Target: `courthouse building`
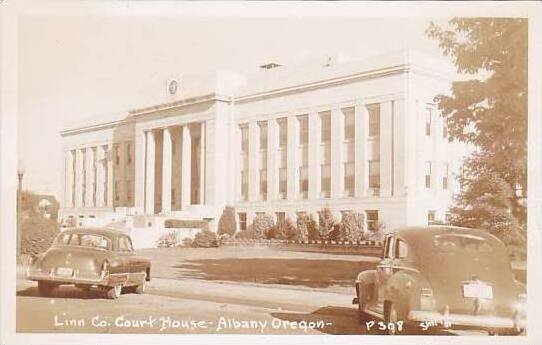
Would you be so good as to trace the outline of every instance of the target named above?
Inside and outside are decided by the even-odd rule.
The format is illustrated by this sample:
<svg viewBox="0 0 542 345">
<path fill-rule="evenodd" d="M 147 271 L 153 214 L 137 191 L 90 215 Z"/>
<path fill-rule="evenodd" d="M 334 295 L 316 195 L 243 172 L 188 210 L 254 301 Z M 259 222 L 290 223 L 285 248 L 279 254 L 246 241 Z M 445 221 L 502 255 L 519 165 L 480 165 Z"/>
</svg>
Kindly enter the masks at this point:
<svg viewBox="0 0 542 345">
<path fill-rule="evenodd" d="M 246 228 L 258 212 L 265 212 L 279 219 L 288 217 L 294 221 L 301 212 L 317 215 L 324 208 L 330 208 L 339 220 L 342 212 L 364 212 L 370 228 L 382 223 L 387 228 L 406 225 L 421 225 L 444 220 L 452 195 L 458 188 L 457 177 L 464 148 L 448 138 L 447 129 L 434 103 L 435 94 L 450 91 L 449 67 L 412 51 L 401 51 L 362 60 L 356 60 L 339 56 L 318 59 L 294 66 L 281 66 L 279 61 L 270 62 L 245 75 L 228 72 L 217 72 L 192 75 L 187 73 L 164 82 L 164 100 L 160 104 L 132 110 L 101 123 L 91 123 L 62 131 L 64 161 L 63 174 L 65 191 L 62 202 L 61 219 L 74 218 L 77 225 L 105 225 L 112 222 L 121 222 L 135 228 L 162 227 L 167 219 L 206 221 L 214 230 L 225 206 L 235 207 L 240 230 Z"/>
</svg>

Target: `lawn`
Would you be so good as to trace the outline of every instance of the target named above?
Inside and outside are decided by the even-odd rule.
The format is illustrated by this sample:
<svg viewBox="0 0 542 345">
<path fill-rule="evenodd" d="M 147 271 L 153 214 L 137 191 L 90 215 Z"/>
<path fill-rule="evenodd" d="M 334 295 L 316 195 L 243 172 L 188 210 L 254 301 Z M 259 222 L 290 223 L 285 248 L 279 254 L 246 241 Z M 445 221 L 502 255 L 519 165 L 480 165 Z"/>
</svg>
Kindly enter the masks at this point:
<svg viewBox="0 0 542 345">
<path fill-rule="evenodd" d="M 354 280 L 358 273 L 364 270 L 374 268 L 377 258 L 354 255 L 342 255 L 319 253 L 284 251 L 269 248 L 235 247 L 207 248 L 209 249 L 175 247 L 175 248 L 141 249 L 138 253 L 152 260 L 151 277 L 182 279 L 198 279 L 214 281 L 265 284 L 278 284 L 301 288 L 324 289 L 338 292 L 351 291 Z"/>
</svg>

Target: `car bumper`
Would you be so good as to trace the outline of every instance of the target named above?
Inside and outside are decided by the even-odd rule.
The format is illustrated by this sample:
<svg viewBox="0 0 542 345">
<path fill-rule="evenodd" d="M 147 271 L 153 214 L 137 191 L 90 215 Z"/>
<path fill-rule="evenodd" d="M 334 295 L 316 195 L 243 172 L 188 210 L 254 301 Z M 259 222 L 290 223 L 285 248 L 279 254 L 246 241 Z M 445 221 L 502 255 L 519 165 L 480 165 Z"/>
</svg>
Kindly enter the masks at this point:
<svg viewBox="0 0 542 345">
<path fill-rule="evenodd" d="M 26 275 L 27 279 L 35 281 L 47 281 L 56 283 L 61 284 L 78 284 L 85 285 L 108 286 L 112 286 L 120 282 L 119 279 L 124 280 L 127 278 L 119 277 L 113 273 L 113 275 L 106 272 L 102 272 L 98 275 L 88 276 L 79 275 L 75 274 L 71 276 L 58 275 L 53 272 L 55 271 L 46 272 L 35 270 L 28 269 Z"/>
<path fill-rule="evenodd" d="M 504 317 L 499 316 L 483 315 L 453 314 L 444 315 L 442 313 L 426 311 L 410 311 L 407 318 L 412 321 L 423 322 L 431 322 L 445 327 L 446 328 L 452 328 L 455 326 L 468 326 L 480 328 L 495 329 L 524 329 L 526 325 L 526 321 L 524 318 Z"/>
</svg>

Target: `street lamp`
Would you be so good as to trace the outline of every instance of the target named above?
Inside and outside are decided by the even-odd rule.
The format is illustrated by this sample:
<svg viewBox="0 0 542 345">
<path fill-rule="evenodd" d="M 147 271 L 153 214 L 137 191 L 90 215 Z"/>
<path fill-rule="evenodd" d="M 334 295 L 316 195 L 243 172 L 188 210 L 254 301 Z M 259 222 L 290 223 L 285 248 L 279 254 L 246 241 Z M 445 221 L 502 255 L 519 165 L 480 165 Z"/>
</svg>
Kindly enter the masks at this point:
<svg viewBox="0 0 542 345">
<path fill-rule="evenodd" d="M 17 257 L 20 261 L 21 255 L 22 233 L 22 182 L 25 171 L 25 167 L 22 161 L 19 161 L 17 167 L 18 188 L 17 191 L 17 247 L 16 249 L 17 253 Z"/>
</svg>

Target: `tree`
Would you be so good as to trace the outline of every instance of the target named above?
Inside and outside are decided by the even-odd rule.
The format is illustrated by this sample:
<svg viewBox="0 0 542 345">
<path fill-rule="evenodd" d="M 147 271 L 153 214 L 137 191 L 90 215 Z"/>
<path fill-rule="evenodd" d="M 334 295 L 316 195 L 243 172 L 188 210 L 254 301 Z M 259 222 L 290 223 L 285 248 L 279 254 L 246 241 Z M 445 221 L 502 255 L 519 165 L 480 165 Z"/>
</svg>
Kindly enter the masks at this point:
<svg viewBox="0 0 542 345">
<path fill-rule="evenodd" d="M 311 215 L 305 214 L 300 214 L 297 219 L 297 226 L 299 233 L 300 240 L 305 241 L 305 240 L 312 241 L 320 240 L 318 225 L 312 214 Z"/>
<path fill-rule="evenodd" d="M 292 222 L 289 218 L 285 218 L 284 220 L 278 221 L 276 225 L 271 228 L 269 232 L 271 235 L 267 238 L 272 238 L 288 240 L 299 240 L 299 234 L 298 229 L 294 226 Z"/>
<path fill-rule="evenodd" d="M 344 214 L 344 215 L 340 223 L 340 238 L 343 240 L 355 242 L 365 239 L 365 218 L 363 213 L 355 212 L 348 212 Z"/>
<path fill-rule="evenodd" d="M 235 217 L 235 208 L 228 206 L 226 206 L 219 220 L 218 225 L 218 229 L 217 231 L 218 235 L 227 234 L 231 236 L 235 234 L 237 227 Z"/>
<path fill-rule="evenodd" d="M 253 221 L 252 225 L 251 225 L 249 230 L 253 231 L 255 238 L 265 238 L 265 237 L 269 238 L 268 231 L 273 228 L 275 224 L 272 216 L 266 213 L 262 214 L 257 214 Z"/>
<path fill-rule="evenodd" d="M 471 76 L 470 80 L 454 81 L 450 95 L 438 95 L 435 99 L 447 123 L 450 139 L 474 145 L 476 151 L 463 163 L 464 173 L 460 179 L 461 191 L 450 210 L 452 223 L 488 229 L 507 242 L 523 241 L 519 228 L 526 223 L 526 210 L 524 200 L 527 194 L 526 168 L 527 152 L 527 20 L 519 18 L 456 18 L 449 20 L 449 28 L 443 28 L 431 23 L 426 32 L 429 37 L 437 40 L 444 55 L 452 58 L 458 72 Z M 501 219 L 503 227 L 495 226 Z"/>
<path fill-rule="evenodd" d="M 336 222 L 335 218 L 334 218 L 333 214 L 329 208 L 325 208 L 320 211 L 319 222 L 319 235 L 321 239 L 329 239 L 329 235 L 334 229 Z"/>
</svg>

